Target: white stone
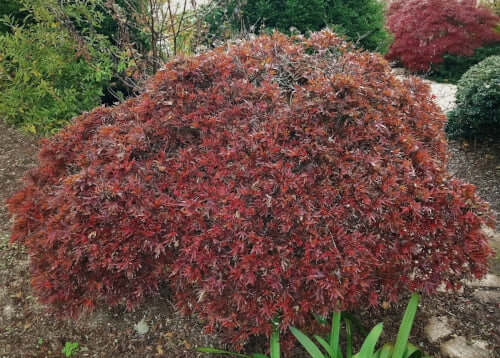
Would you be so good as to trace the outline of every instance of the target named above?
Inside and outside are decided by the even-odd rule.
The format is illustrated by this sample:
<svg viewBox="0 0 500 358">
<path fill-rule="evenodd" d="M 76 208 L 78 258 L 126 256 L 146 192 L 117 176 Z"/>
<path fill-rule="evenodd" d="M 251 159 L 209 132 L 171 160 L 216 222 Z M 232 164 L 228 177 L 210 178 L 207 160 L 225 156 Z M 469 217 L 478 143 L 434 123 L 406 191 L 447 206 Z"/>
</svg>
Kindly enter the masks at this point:
<svg viewBox="0 0 500 358">
<path fill-rule="evenodd" d="M 4 317 L 8 320 L 10 320 L 14 317 L 15 313 L 15 310 L 13 306 L 11 305 L 5 305 L 2 312 Z"/>
<path fill-rule="evenodd" d="M 500 277 L 496 275 L 492 274 L 487 274 L 485 278 L 481 280 L 475 280 L 466 282 L 469 286 L 476 287 L 485 287 L 496 288 L 500 288 Z"/>
<path fill-rule="evenodd" d="M 432 81 L 428 81 L 431 87 L 431 92 L 435 97 L 435 101 L 441 108 L 444 113 L 445 113 L 451 110 L 455 107 L 455 101 L 457 86 L 450 84 L 437 83 Z"/>
<path fill-rule="evenodd" d="M 483 342 L 479 341 L 468 344 L 467 340 L 463 336 L 458 336 L 442 344 L 440 347 L 441 354 L 445 357 L 452 358 L 491 358 L 492 356 L 491 352 L 483 348 L 485 346 Z"/>
<path fill-rule="evenodd" d="M 145 320 L 145 318 L 142 319 L 136 324 L 134 326 L 135 331 L 140 335 L 144 335 L 145 334 L 149 331 L 149 327 Z"/>
<path fill-rule="evenodd" d="M 424 329 L 425 334 L 430 342 L 435 343 L 448 336 L 453 333 L 449 325 L 447 317 L 441 316 L 443 317 L 432 317 L 427 324 Z"/>
<path fill-rule="evenodd" d="M 473 295 L 483 303 L 500 303 L 500 291 L 479 290 L 476 290 Z"/>
</svg>

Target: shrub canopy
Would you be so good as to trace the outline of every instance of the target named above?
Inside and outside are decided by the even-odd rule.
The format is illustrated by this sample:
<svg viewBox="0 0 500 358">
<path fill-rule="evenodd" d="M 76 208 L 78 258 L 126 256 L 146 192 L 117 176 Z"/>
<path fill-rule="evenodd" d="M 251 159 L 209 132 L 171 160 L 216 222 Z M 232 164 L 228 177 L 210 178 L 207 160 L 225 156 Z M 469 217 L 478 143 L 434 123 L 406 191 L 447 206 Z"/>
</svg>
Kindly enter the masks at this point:
<svg viewBox="0 0 500 358">
<path fill-rule="evenodd" d="M 233 343 L 243 343 L 250 335 L 271 334 L 271 320 L 278 316 L 283 330 L 292 324 L 305 329 L 314 322 L 313 313 L 326 315 L 337 309 L 349 309 L 395 299 L 409 290 L 433 293 L 442 282 L 455 288 L 463 278 L 485 275 L 490 251 L 481 227 L 486 209 L 471 186 L 451 177 L 446 169 L 445 117 L 431 99 L 428 86 L 416 78 L 401 81 L 394 77 L 386 61 L 377 54 L 357 51 L 331 32 L 325 31 L 305 37 L 276 34 L 216 49 L 195 57 L 175 59 L 151 79 L 143 94 L 112 108 L 99 108 L 78 118 L 73 124 L 42 144 L 39 167 L 29 173 L 24 188 L 10 199 L 9 208 L 15 219 L 11 240 L 25 244 L 30 252 L 33 288 L 41 300 L 66 313 L 76 314 L 99 303 L 135 305 L 165 282 L 171 287 L 179 307 L 203 317 L 208 328 L 221 327 Z"/>
<path fill-rule="evenodd" d="M 469 69 L 462 77 L 458 83 L 457 94 L 457 104 L 454 110 L 450 112 L 446 129 L 451 136 L 459 136 L 468 137 L 480 135 L 500 135 L 500 56 L 491 56 Z"/>
</svg>

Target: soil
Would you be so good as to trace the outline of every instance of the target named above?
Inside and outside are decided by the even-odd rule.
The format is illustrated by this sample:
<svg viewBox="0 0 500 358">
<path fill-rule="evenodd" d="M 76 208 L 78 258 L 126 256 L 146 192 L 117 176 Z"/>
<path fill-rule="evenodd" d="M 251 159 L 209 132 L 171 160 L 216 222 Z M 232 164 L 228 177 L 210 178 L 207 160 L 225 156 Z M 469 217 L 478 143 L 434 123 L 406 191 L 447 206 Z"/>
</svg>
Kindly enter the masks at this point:
<svg viewBox="0 0 500 358">
<path fill-rule="evenodd" d="M 194 348 L 204 346 L 224 347 L 217 336 L 211 336 L 203 333 L 202 324 L 194 318 L 182 317 L 171 303 L 166 289 L 157 297 L 150 299 L 133 312 L 127 312 L 121 308 L 101 309 L 77 320 L 55 318 L 32 296 L 27 255 L 23 248 L 8 244 L 9 220 L 4 201 L 22 185 L 21 180 L 26 170 L 36 165 L 37 144 L 35 138 L 21 134 L 0 121 L 0 357 L 64 357 L 61 352 L 66 342 L 78 342 L 79 350 L 74 357 L 202 357 Z M 436 357 L 440 357 L 438 345 L 430 343 L 425 337 L 422 329 L 431 316 L 447 316 L 457 334 L 472 339 L 484 340 L 495 353 L 500 357 L 500 312 L 498 304 L 484 304 L 474 297 L 472 288 L 465 287 L 464 293 L 441 293 L 433 297 L 423 297 L 416 318 L 410 341 Z M 449 146 L 449 169 L 456 176 L 476 185 L 481 196 L 490 203 L 493 210 L 500 213 L 500 142 L 486 139 L 478 142 L 452 141 Z M 356 313 L 368 328 L 383 320 L 384 326 L 382 341 L 394 340 L 406 304 L 405 300 L 399 304 L 380 309 L 366 309 Z M 437 94 L 446 106 L 451 103 L 455 88 L 439 88 Z M 258 340 L 248 348 L 249 352 L 262 352 L 267 345 L 265 341 Z M 146 323 L 147 333 L 139 334 L 136 328 L 141 320 Z M 297 350 L 292 357 L 307 357 L 304 352 Z M 498 260 L 492 262 L 492 270 L 498 273 Z M 499 223 L 500 214 L 495 214 Z"/>
</svg>

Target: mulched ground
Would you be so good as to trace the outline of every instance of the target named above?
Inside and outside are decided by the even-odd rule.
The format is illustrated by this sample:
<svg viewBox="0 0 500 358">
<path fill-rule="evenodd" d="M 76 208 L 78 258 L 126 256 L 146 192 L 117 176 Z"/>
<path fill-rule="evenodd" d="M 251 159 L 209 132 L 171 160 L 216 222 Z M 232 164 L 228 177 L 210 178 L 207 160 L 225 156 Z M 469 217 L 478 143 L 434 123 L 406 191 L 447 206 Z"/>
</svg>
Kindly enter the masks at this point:
<svg viewBox="0 0 500 358">
<path fill-rule="evenodd" d="M 134 312 L 126 312 L 121 309 L 102 309 L 77 321 L 57 319 L 48 313 L 32 296 L 29 282 L 28 261 L 26 253 L 19 247 L 7 245 L 9 225 L 9 219 L 3 202 L 20 187 L 24 171 L 36 165 L 36 139 L 23 135 L 0 122 L 0 357 L 61 357 L 65 342 L 79 342 L 80 350 L 75 357 L 195 357 L 202 356 L 194 351 L 194 347 L 212 345 L 218 347 L 222 346 L 217 338 L 203 334 L 201 325 L 195 318 L 183 318 L 177 313 L 168 298 L 168 291 L 163 292 L 160 297 L 150 299 Z M 416 320 L 411 341 L 439 358 L 438 347 L 427 341 L 423 333 L 423 327 L 431 316 L 448 316 L 457 334 L 470 338 L 486 340 L 500 357 L 500 336 L 498 330 L 500 323 L 500 311 L 495 304 L 483 304 L 473 297 L 471 289 L 466 288 L 462 295 L 443 293 L 431 298 L 423 298 Z M 500 213 L 500 143 L 492 141 L 480 143 L 450 142 L 450 170 L 457 176 L 477 185 L 482 196 L 489 201 L 493 209 Z M 368 327 L 384 320 L 384 340 L 394 339 L 406 303 L 401 303 L 383 310 L 368 309 L 357 313 Z M 133 327 L 142 319 L 148 324 L 149 331 L 144 335 L 139 335 Z M 293 357 L 305 357 L 304 353 L 297 351 Z M 260 350 L 254 346 L 249 351 Z"/>
</svg>

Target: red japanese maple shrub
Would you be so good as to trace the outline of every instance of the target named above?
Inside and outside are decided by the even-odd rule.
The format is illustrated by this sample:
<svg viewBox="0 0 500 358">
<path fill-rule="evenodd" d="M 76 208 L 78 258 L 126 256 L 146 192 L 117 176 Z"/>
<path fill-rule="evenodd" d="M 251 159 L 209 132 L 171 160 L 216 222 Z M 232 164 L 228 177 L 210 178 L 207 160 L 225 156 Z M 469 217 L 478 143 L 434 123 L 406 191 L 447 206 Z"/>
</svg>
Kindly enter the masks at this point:
<svg viewBox="0 0 500 358">
<path fill-rule="evenodd" d="M 494 31 L 494 27 L 498 24 L 500 19 L 488 8 L 476 5 L 476 0 L 396 0 L 390 4 L 387 19 L 387 26 L 394 36 L 394 40 L 386 56 L 390 60 L 399 60 L 407 69 L 417 72 L 424 72 L 429 70 L 431 65 L 441 63 L 445 54 L 464 56 L 470 56 L 474 55 L 474 50 L 486 44 L 500 41 L 500 33 Z"/>
<path fill-rule="evenodd" d="M 474 187 L 451 178 L 446 169 L 445 117 L 432 101 L 428 86 L 416 78 L 400 81 L 393 76 L 387 62 L 377 54 L 359 52 L 332 33 L 324 30 L 307 39 L 276 34 L 214 50 L 198 56 L 173 60 L 150 80 L 143 94 L 113 108 L 100 108 L 77 119 L 72 125 L 43 143 L 39 166 L 28 175 L 24 189 L 10 199 L 9 206 L 15 220 L 12 239 L 26 245 L 30 253 L 34 289 L 42 300 L 74 313 L 102 302 L 137 304 L 145 295 L 156 293 L 159 285 L 168 282 L 182 310 L 198 313 L 209 328 L 221 327 L 235 343 L 242 343 L 251 335 L 270 334 L 272 319 L 279 315 L 283 330 L 292 324 L 306 329 L 317 315 L 394 299 L 407 290 L 431 293 L 442 283 L 455 288 L 463 278 L 485 274 L 490 250 L 480 227 L 487 216 L 486 205 L 477 198 Z"/>
</svg>

